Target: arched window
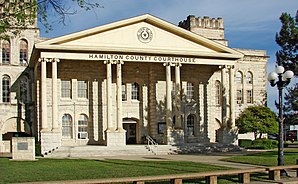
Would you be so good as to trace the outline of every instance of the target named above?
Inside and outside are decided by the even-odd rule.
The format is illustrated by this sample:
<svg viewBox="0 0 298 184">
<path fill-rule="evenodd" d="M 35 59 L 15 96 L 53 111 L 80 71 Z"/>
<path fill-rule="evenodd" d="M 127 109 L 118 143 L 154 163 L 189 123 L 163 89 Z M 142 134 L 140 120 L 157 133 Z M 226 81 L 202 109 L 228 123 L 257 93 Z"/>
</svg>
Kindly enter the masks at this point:
<svg viewBox="0 0 298 184">
<path fill-rule="evenodd" d="M 192 115 L 188 115 L 187 118 L 187 135 L 192 136 L 194 135 L 194 127 L 195 119 L 194 115 L 190 114 Z"/>
<path fill-rule="evenodd" d="M 237 71 L 236 74 L 236 78 L 235 79 L 237 84 L 242 84 L 242 80 L 243 76 L 241 72 L 239 71 Z"/>
<path fill-rule="evenodd" d="M 253 82 L 252 73 L 251 72 L 247 72 L 246 77 L 246 83 L 248 84 L 252 84 Z"/>
<path fill-rule="evenodd" d="M 194 84 L 193 83 L 189 83 L 188 81 L 187 86 L 187 88 L 186 93 L 187 91 L 186 95 L 186 99 L 188 100 L 190 100 L 194 99 Z"/>
<path fill-rule="evenodd" d="M 21 66 L 22 64 L 26 64 L 28 60 L 28 44 L 26 40 L 21 40 L 20 43 L 20 62 Z"/>
<path fill-rule="evenodd" d="M 134 83 L 132 84 L 131 93 L 131 99 L 134 100 L 139 100 L 139 84 L 138 83 Z"/>
<path fill-rule="evenodd" d="M 6 102 L 4 103 L 10 102 L 10 83 L 11 81 L 9 76 L 4 76 L 2 79 L 2 102 Z"/>
<path fill-rule="evenodd" d="M 10 46 L 10 42 L 6 40 L 3 40 L 2 43 L 2 64 L 10 64 L 10 49 L 11 51 Z"/>
<path fill-rule="evenodd" d="M 221 85 L 220 81 L 216 81 L 215 84 L 215 103 L 216 105 L 220 105 L 221 103 Z"/>
<path fill-rule="evenodd" d="M 72 119 L 71 115 L 67 114 L 64 114 L 62 118 L 62 136 L 65 138 L 72 138 Z"/>
<path fill-rule="evenodd" d="M 87 132 L 88 126 L 88 119 L 86 115 L 82 114 L 81 114 L 78 119 L 78 138 L 81 139 L 86 139 L 88 136 L 88 130 Z"/>
</svg>

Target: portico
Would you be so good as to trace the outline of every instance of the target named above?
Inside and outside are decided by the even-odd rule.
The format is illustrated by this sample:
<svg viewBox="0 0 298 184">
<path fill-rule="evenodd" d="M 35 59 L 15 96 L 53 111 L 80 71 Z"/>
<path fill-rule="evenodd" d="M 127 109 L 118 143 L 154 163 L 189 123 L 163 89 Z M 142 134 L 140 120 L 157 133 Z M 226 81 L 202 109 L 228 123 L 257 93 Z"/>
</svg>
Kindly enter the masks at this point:
<svg viewBox="0 0 298 184">
<path fill-rule="evenodd" d="M 84 31 L 60 37 L 36 44 L 31 58 L 30 67 L 35 68 L 36 87 L 38 132 L 42 147 L 42 153 L 46 152 L 62 145 L 72 145 L 93 144 L 111 146 L 125 146 L 127 134 L 123 124 L 123 120 L 134 119 L 136 125 L 129 129 L 136 137 L 136 143 L 142 143 L 144 137 L 148 135 L 161 144 L 183 144 L 189 142 L 208 142 L 214 135 L 211 118 L 212 114 L 210 88 L 208 81 L 215 72 L 221 71 L 222 106 L 222 122 L 226 132 L 228 132 L 227 123 L 229 118 L 233 128 L 235 126 L 234 97 L 234 64 L 244 55 L 234 50 L 166 22 L 150 15 L 143 15 Z M 228 139 L 222 137 L 223 142 Z"/>
</svg>

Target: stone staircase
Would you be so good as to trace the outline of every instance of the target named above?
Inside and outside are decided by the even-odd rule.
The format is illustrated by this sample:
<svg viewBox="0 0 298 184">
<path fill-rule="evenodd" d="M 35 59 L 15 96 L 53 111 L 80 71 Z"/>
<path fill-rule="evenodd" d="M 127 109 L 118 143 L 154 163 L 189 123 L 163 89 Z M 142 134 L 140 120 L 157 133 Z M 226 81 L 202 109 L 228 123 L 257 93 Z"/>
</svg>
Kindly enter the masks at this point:
<svg viewBox="0 0 298 184">
<path fill-rule="evenodd" d="M 110 156 L 133 155 L 158 155 L 181 154 L 201 153 L 224 152 L 229 152 L 242 151 L 239 147 L 234 145 L 212 144 L 186 144 L 181 146 L 165 145 L 130 145 L 114 147 L 101 146 L 97 145 L 73 146 L 63 146 L 43 156 L 49 158 L 94 158 L 104 156 Z"/>
<path fill-rule="evenodd" d="M 147 145 L 129 145 L 117 147 L 112 147 L 93 145 L 88 145 L 84 146 L 63 146 L 43 156 L 46 158 L 91 158 L 103 156 L 109 156 L 130 155 L 158 155 L 177 154 L 175 146 L 167 145 L 159 145 L 156 147 L 150 147 Z"/>
</svg>

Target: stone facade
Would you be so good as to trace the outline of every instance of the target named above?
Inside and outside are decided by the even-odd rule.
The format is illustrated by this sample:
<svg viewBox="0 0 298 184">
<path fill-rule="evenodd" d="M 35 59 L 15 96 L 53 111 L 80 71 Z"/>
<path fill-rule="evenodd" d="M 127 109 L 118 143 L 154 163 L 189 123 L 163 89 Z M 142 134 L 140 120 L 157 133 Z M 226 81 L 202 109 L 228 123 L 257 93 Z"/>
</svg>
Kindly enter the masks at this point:
<svg viewBox="0 0 298 184">
<path fill-rule="evenodd" d="M 34 134 L 41 145 L 42 155 L 61 146 L 74 146 L 90 144 L 113 146 L 124 146 L 128 144 L 140 144 L 145 142 L 148 135 L 161 144 L 209 143 L 213 142 L 234 143 L 237 139 L 237 134 L 235 126 L 235 117 L 247 105 L 262 104 L 266 93 L 265 69 L 267 58 L 265 51 L 234 49 L 228 48 L 224 35 L 223 19 L 196 18 L 192 16 L 179 24 L 183 29 L 166 22 L 150 15 L 144 15 L 42 42 L 36 44 L 28 67 L 31 72 L 32 96 L 32 101 L 36 110 L 31 117 L 34 124 Z M 236 79 L 241 72 L 241 86 Z M 236 92 L 242 90 L 238 100 Z M 6 127 L 1 133 L 8 132 Z M 15 112 L 7 116 L 16 116 Z M 251 94 L 248 102 L 247 93 Z"/>
</svg>

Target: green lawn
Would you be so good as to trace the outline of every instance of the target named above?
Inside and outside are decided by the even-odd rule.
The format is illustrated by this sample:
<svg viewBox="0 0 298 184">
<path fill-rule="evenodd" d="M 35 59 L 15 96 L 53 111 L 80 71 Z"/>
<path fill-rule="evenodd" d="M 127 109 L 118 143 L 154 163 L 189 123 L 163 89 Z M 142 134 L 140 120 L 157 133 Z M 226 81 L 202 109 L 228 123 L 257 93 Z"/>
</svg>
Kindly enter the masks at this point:
<svg viewBox="0 0 298 184">
<path fill-rule="evenodd" d="M 92 160 L 70 159 L 40 159 L 37 161 L 26 161 L 22 162 L 18 161 L 10 161 L 6 158 L 0 158 L 0 183 L 13 183 L 22 182 L 39 181 L 62 180 L 76 180 L 85 179 L 108 178 L 154 175 L 159 175 L 183 173 L 203 172 L 207 171 L 229 169 L 225 167 L 213 166 L 192 162 L 156 161 L 134 161 L 112 160 Z"/>
<path fill-rule="evenodd" d="M 236 156 L 225 159 L 223 159 L 223 161 L 227 161 L 241 163 L 257 165 L 268 166 L 276 166 L 277 164 L 277 151 L 269 151 L 265 152 L 262 152 L 254 154 L 247 155 L 241 156 Z M 292 165 L 296 164 L 296 159 L 298 159 L 298 148 L 289 148 L 284 150 L 284 159 L 285 165 Z"/>
</svg>

